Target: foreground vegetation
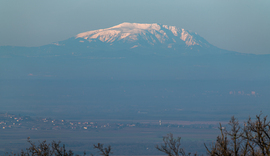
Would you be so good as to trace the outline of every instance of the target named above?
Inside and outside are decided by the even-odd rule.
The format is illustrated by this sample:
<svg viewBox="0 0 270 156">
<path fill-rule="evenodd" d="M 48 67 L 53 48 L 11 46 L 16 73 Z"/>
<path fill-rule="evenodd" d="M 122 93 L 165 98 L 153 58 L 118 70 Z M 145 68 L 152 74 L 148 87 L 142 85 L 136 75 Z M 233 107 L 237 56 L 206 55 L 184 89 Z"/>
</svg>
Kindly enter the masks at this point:
<svg viewBox="0 0 270 156">
<path fill-rule="evenodd" d="M 250 118 L 242 125 L 240 125 L 236 118 L 232 117 L 229 123 L 229 127 L 227 129 L 220 124 L 219 128 L 221 135 L 217 137 L 216 142 L 209 146 L 205 145 L 207 151 L 206 155 L 217 156 L 270 156 L 270 123 L 267 119 L 267 116 L 263 117 L 262 118 L 262 114 L 256 116 L 256 118 L 254 121 Z M 28 137 L 28 142 L 30 143 L 30 147 L 23 150 L 19 153 L 15 154 L 11 153 L 7 153 L 6 155 L 31 156 L 29 155 L 46 156 L 72 156 L 75 154 L 70 150 L 66 150 L 65 145 L 61 145 L 61 142 L 57 142 L 53 141 L 51 144 L 46 143 L 46 141 L 40 142 L 37 146 Z M 196 153 L 186 152 L 181 146 L 181 137 L 174 138 L 173 134 L 166 134 L 168 135 L 163 137 L 163 143 L 159 145 L 156 145 L 156 149 L 169 156 L 176 156 L 197 155 Z M 102 144 L 99 143 L 94 145 L 94 148 L 98 150 L 99 154 L 103 156 L 108 156 L 112 154 L 112 150 L 111 146 L 106 147 Z M 85 151 L 83 155 L 86 155 Z"/>
</svg>

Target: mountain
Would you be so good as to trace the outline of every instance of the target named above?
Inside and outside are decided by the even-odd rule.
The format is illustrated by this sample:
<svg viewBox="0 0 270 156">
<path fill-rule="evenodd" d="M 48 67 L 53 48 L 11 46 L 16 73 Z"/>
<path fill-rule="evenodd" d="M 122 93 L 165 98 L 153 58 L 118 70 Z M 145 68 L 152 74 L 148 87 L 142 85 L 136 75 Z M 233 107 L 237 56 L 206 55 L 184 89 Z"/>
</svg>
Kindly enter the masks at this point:
<svg viewBox="0 0 270 156">
<path fill-rule="evenodd" d="M 213 46 L 204 39 L 195 33 L 190 32 L 183 29 L 180 29 L 174 26 L 162 25 L 156 23 L 152 24 L 127 23 L 123 23 L 116 26 L 110 28 L 91 31 L 81 33 L 75 36 L 76 42 L 87 43 L 93 43 L 102 42 L 108 45 L 113 48 L 121 48 L 120 45 L 123 48 L 130 49 L 141 47 L 147 48 L 148 47 L 155 48 L 160 48 L 177 50 L 184 49 L 189 51 L 197 47 L 204 48 L 213 48 Z"/>
<path fill-rule="evenodd" d="M 147 46 L 152 45 L 158 45 L 162 44 L 168 46 L 166 47 L 171 48 L 177 44 L 189 46 L 198 45 L 203 46 L 201 45 L 202 41 L 194 39 L 190 32 L 174 27 L 176 26 L 161 25 L 156 23 L 152 24 L 127 23 L 123 23 L 116 26 L 110 28 L 91 31 L 86 32 L 76 35 L 76 39 L 80 39 L 79 43 L 80 42 L 85 42 L 85 40 L 89 42 L 93 42 L 100 41 L 112 44 L 118 42 L 136 44 L 131 48 L 135 48 L 141 46 L 140 42 Z M 204 44 L 209 46 L 209 43 L 205 42 Z"/>
<path fill-rule="evenodd" d="M 218 48 L 208 42 L 196 33 L 183 29 L 172 26 L 157 24 L 124 23 L 108 28 L 84 32 L 76 35 L 66 40 L 39 47 L 24 47 L 0 46 L 0 64 L 1 66 L 0 79 L 19 78 L 52 78 L 63 79 L 67 78 L 72 79 L 109 79 L 113 78 L 120 79 L 247 79 L 251 80 L 256 79 L 270 79 L 270 61 L 270 55 L 260 55 L 244 54 L 230 51 Z"/>
<path fill-rule="evenodd" d="M 124 23 L 108 28 L 84 32 L 76 35 L 66 40 L 39 47 L 28 48 L 20 47 L 1 47 L 1 51 L 18 52 L 17 48 L 21 51 L 24 51 L 18 55 L 24 55 L 29 57 L 34 56 L 36 57 L 47 56 L 51 57 L 56 55 L 61 56 L 73 55 L 78 56 L 99 56 L 106 51 L 115 51 L 107 55 L 114 56 L 126 56 L 126 52 L 130 50 L 133 54 L 148 55 L 161 55 L 165 56 L 188 55 L 202 55 L 209 54 L 232 53 L 232 52 L 220 49 L 212 45 L 196 33 L 172 26 L 157 24 L 158 23 L 150 24 L 128 23 Z M 120 50 L 123 53 L 119 54 Z"/>
<path fill-rule="evenodd" d="M 136 53 L 136 50 L 145 51 L 141 54 L 151 54 L 164 55 L 164 52 L 158 53 L 158 51 L 169 51 L 175 55 L 191 55 L 214 54 L 221 53 L 225 53 L 229 51 L 220 49 L 212 45 L 203 38 L 196 33 L 192 32 L 172 26 L 157 24 L 158 23 L 150 24 L 128 23 L 123 23 L 109 28 L 90 31 L 81 33 L 67 40 L 55 43 L 54 44 L 58 46 L 64 46 L 71 48 L 75 47 L 79 47 L 85 51 L 96 51 L 100 50 L 105 51 L 112 50 L 116 51 L 125 50 L 132 51 Z"/>
</svg>

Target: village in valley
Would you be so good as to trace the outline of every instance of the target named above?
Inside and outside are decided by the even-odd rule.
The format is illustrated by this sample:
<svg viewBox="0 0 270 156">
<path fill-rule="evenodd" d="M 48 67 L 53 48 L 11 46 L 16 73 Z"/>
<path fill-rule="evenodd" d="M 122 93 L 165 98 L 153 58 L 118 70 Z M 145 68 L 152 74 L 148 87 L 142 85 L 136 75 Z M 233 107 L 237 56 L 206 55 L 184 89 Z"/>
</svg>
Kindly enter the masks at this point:
<svg viewBox="0 0 270 156">
<path fill-rule="evenodd" d="M 84 130 L 88 131 L 100 129 L 116 130 L 126 128 L 155 128 L 159 127 L 182 128 L 191 128 L 202 129 L 217 128 L 219 124 L 211 123 L 207 124 L 203 123 L 191 123 L 183 122 L 182 124 L 174 122 L 167 122 L 169 121 L 164 122 L 161 120 L 149 122 L 143 122 L 121 121 L 115 122 L 109 121 L 111 122 L 98 121 L 100 122 L 94 121 L 85 121 L 65 120 L 61 120 L 49 118 L 36 118 L 28 116 L 23 116 L 5 113 L 1 113 L 0 116 L 0 130 L 16 129 L 37 130 Z"/>
</svg>

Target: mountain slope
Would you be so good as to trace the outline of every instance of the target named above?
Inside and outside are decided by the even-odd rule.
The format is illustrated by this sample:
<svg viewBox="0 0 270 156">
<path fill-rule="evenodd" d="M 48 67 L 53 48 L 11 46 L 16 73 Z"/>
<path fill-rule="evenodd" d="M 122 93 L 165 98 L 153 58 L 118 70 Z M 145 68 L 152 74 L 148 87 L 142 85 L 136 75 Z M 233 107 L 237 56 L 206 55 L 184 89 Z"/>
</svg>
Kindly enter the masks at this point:
<svg viewBox="0 0 270 156">
<path fill-rule="evenodd" d="M 83 39 L 79 41 L 84 43 L 84 39 L 91 43 L 93 40 L 99 40 L 103 42 L 112 43 L 119 41 L 125 43 L 137 43 L 141 39 L 145 40 L 147 44 L 152 45 L 160 44 L 164 44 L 168 45 L 168 48 L 172 48 L 172 44 L 184 44 L 188 46 L 197 45 L 201 45 L 202 47 L 202 41 L 194 39 L 192 35 L 186 30 L 177 28 L 174 26 L 161 25 L 156 23 L 152 24 L 127 23 L 123 23 L 116 26 L 110 28 L 91 31 L 86 32 L 76 35 L 76 38 Z M 134 48 L 141 45 L 134 45 L 132 48 Z M 208 43 L 203 43 L 208 46 L 211 45 Z"/>
<path fill-rule="evenodd" d="M 55 43 L 54 44 L 58 46 L 62 46 L 71 48 L 76 47 L 80 47 L 86 51 L 105 50 L 130 50 L 134 49 L 145 50 L 149 53 L 158 53 L 162 50 L 171 51 L 175 54 L 195 54 L 195 55 L 227 53 L 230 52 L 216 47 L 212 45 L 203 38 L 197 34 L 189 31 L 172 26 L 157 24 L 158 23 L 150 24 L 128 23 L 123 23 L 109 28 L 90 31 L 81 33 L 67 40 Z"/>
<path fill-rule="evenodd" d="M 0 47 L 0 79 L 36 79 L 53 79 L 112 79 L 110 78 L 127 80 L 134 79 L 165 79 L 169 80 L 184 79 L 215 79 L 260 80 L 264 79 L 268 80 L 270 77 L 270 55 L 259 55 L 243 54 L 220 49 L 212 45 L 195 33 L 182 29 L 171 26 L 156 24 L 123 23 L 110 28 L 85 32 L 63 41 L 39 47 L 18 47 L 4 46 Z"/>
<path fill-rule="evenodd" d="M 0 47 L 1 55 L 3 57 L 8 57 L 13 55 L 32 57 L 76 56 L 83 57 L 98 57 L 102 56 L 113 57 L 133 57 L 133 55 L 149 55 L 171 57 L 186 55 L 200 55 L 232 53 L 236 53 L 226 50 L 220 49 L 212 45 L 203 38 L 197 34 L 189 31 L 172 26 L 157 24 L 124 23 L 108 28 L 84 32 L 76 35 L 66 40 L 39 47 L 33 47 L 29 48 L 23 47 L 10 47 L 8 46 Z"/>
</svg>

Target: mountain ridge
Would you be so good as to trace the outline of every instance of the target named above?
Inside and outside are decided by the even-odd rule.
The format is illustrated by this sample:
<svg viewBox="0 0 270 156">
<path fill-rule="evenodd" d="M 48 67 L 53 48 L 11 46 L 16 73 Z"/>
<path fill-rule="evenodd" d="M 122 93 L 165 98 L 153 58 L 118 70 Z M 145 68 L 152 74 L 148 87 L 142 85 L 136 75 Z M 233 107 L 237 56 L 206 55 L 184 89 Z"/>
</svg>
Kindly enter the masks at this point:
<svg viewBox="0 0 270 156">
<path fill-rule="evenodd" d="M 155 23 L 151 24 L 131 23 L 129 23 L 125 22 L 118 25 L 109 28 L 90 31 L 84 32 L 77 35 L 76 34 L 76 38 L 83 38 L 91 42 L 93 38 L 94 39 L 99 39 L 100 41 L 113 43 L 116 40 L 130 41 L 134 41 L 138 40 L 138 35 L 144 35 L 145 39 L 150 39 L 146 37 L 146 33 L 150 33 L 150 34 L 154 35 L 155 38 L 151 38 L 150 44 L 155 44 L 155 42 L 163 43 L 167 40 L 170 39 L 169 36 L 179 37 L 181 40 L 185 42 L 187 46 L 196 45 L 200 44 L 194 40 L 192 35 L 189 34 L 189 32 L 183 29 L 180 29 L 174 26 L 163 25 Z M 174 38 L 172 42 L 176 42 Z"/>
<path fill-rule="evenodd" d="M 125 22 L 118 25 L 108 28 L 88 31 L 80 33 L 68 39 L 39 47 L 22 47 L 23 54 L 15 51 L 20 48 L 15 46 L 9 47 L 10 46 L 0 47 L 0 51 L 4 51 L 0 55 L 9 55 L 5 52 L 11 51 L 21 55 L 31 56 L 34 55 L 58 55 L 62 56 L 73 55 L 73 56 L 84 55 L 99 56 L 101 52 L 107 52 L 107 55 L 112 55 L 112 52 L 120 56 L 126 56 L 128 51 L 133 54 L 146 55 L 157 55 L 173 57 L 185 55 L 207 55 L 231 53 L 238 53 L 231 51 L 221 49 L 211 44 L 196 33 L 175 26 L 171 26 L 154 23 L 153 24 L 131 23 Z M 120 50 L 122 54 L 119 54 Z"/>
<path fill-rule="evenodd" d="M 191 79 L 208 79 L 261 80 L 269 80 L 270 76 L 270 55 L 257 55 L 245 54 L 221 49 L 212 45 L 200 36 L 195 33 L 171 26 L 156 24 L 142 24 L 122 23 L 122 24 L 109 28 L 85 32 L 65 40 L 55 43 L 38 47 L 11 47 L 5 46 L 0 47 L 0 79 L 14 79 L 18 78 L 29 79 L 113 79 L 137 80 L 140 79 L 157 80 L 164 79 L 168 80 Z"/>
<path fill-rule="evenodd" d="M 59 46 L 67 49 L 64 51 L 76 51 L 77 54 L 78 49 L 87 53 L 94 53 L 100 51 L 130 51 L 133 53 L 139 51 L 144 51 L 148 54 L 159 55 L 169 55 L 173 56 L 188 55 L 202 55 L 226 53 L 236 53 L 231 51 L 225 50 L 214 46 L 207 41 L 196 33 L 174 26 L 171 26 L 154 23 L 152 24 L 130 23 L 125 22 L 118 25 L 108 28 L 88 31 L 80 33 L 68 39 L 43 46 L 46 50 L 46 48 L 52 49 L 52 46 Z M 124 52 L 123 55 L 127 55 Z"/>
</svg>

